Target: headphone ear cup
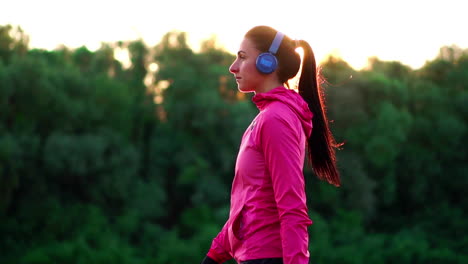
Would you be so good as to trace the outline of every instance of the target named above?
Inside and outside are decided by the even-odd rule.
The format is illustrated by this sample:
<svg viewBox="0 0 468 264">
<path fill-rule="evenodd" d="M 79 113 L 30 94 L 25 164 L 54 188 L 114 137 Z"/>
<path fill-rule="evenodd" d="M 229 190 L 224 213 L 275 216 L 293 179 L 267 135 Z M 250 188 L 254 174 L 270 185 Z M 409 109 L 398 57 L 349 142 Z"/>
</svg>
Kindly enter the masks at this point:
<svg viewBox="0 0 468 264">
<path fill-rule="evenodd" d="M 262 53 L 257 57 L 256 62 L 256 67 L 258 71 L 264 74 L 268 74 L 273 72 L 277 69 L 278 63 L 277 59 L 272 53 L 267 52 L 263 53 Z"/>
</svg>

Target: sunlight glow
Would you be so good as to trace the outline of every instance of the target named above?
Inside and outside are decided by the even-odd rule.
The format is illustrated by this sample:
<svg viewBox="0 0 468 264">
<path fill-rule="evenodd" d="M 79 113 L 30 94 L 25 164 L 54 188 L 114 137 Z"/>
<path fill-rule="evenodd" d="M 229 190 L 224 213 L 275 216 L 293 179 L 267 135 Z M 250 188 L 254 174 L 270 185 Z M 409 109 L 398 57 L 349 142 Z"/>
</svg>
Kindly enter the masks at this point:
<svg viewBox="0 0 468 264">
<path fill-rule="evenodd" d="M 154 89 L 154 102 L 157 104 L 161 104 L 163 101 L 163 91 L 169 87 L 171 83 L 169 80 L 161 80 L 157 82 L 153 89 Z"/>
<path fill-rule="evenodd" d="M 296 51 L 300 55 L 301 59 L 301 64 L 297 74 L 292 78 L 288 80 L 287 85 L 289 88 L 294 90 L 297 92 L 298 92 L 298 88 L 300 76 L 302 71 L 302 61 L 304 56 L 304 52 L 302 48 L 296 48 L 295 52 Z"/>
<path fill-rule="evenodd" d="M 149 71 L 154 73 L 157 72 L 159 68 L 158 64 L 153 62 L 154 63 L 150 63 L 149 68 L 148 66 Z"/>
<path fill-rule="evenodd" d="M 122 65 L 123 68 L 126 69 L 130 68 L 131 64 L 129 53 L 127 49 L 123 49 L 123 48 L 118 47 L 114 49 L 114 58 L 119 61 Z"/>
<path fill-rule="evenodd" d="M 462 0 L 446 0 L 442 3 L 435 0 L 425 0 L 423 7 L 420 2 L 403 0 L 381 1 L 362 0 L 348 1 L 332 0 L 326 1 L 292 0 L 280 5 L 268 5 L 263 1 L 237 0 L 232 7 L 222 5 L 216 0 L 184 1 L 161 1 L 135 0 L 130 4 L 121 4 L 106 0 L 100 1 L 85 0 L 71 1 L 43 0 L 44 1 L 29 1 L 26 10 L 23 1 L 6 1 L 0 10 L 0 25 L 10 24 L 20 26 L 26 34 L 30 36 L 30 48 L 54 49 L 61 45 L 76 49 L 84 45 L 91 50 L 99 48 L 102 42 L 128 41 L 142 39 L 150 46 L 158 45 L 163 35 L 171 31 L 187 32 L 189 45 L 197 52 L 202 41 L 217 36 L 217 42 L 228 51 L 235 54 L 245 32 L 254 25 L 269 25 L 281 31 L 292 38 L 304 39 L 312 46 L 318 62 L 323 61 L 330 53 L 338 54 L 356 70 L 365 67 L 369 57 L 375 56 L 382 60 L 399 61 L 414 68 L 419 68 L 428 60 L 432 60 L 443 46 L 457 45 L 462 48 L 468 47 L 468 34 L 464 34 L 468 20 L 464 8 L 460 8 Z M 125 54 L 116 54 L 117 59 L 127 65 Z M 238 15 L 241 6 L 242 16 Z M 43 8 L 51 5 L 55 8 Z M 174 19 L 175 11 L 178 18 Z"/>
</svg>

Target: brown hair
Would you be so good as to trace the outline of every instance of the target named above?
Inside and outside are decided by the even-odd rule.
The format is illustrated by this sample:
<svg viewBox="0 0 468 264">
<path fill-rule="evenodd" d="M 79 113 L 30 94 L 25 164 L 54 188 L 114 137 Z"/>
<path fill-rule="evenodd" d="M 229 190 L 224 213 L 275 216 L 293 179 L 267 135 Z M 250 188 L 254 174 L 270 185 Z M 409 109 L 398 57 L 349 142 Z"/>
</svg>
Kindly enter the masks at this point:
<svg viewBox="0 0 468 264">
<path fill-rule="evenodd" d="M 278 62 L 277 76 L 280 82 L 285 83 L 297 74 L 301 65 L 301 60 L 300 56 L 295 49 L 300 46 L 304 52 L 301 72 L 298 87 L 299 93 L 308 105 L 310 110 L 313 114 L 313 130 L 308 140 L 308 156 L 315 174 L 320 179 L 325 180 L 329 183 L 339 187 L 341 183 L 336 163 L 335 149 L 339 146 L 336 142 L 329 128 L 326 114 L 325 97 L 321 84 L 323 79 L 317 70 L 315 58 L 313 51 L 309 44 L 303 40 L 295 41 L 285 35 L 276 55 Z M 260 52 L 267 52 L 277 32 L 277 30 L 267 26 L 258 26 L 253 28 L 246 33 L 245 37 L 251 41 Z"/>
</svg>

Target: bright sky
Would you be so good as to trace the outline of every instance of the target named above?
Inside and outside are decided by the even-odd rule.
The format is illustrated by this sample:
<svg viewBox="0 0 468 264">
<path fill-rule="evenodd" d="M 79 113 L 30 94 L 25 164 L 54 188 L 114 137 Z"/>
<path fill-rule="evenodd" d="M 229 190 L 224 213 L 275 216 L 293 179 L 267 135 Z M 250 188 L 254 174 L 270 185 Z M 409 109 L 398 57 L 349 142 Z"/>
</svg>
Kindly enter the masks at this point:
<svg viewBox="0 0 468 264">
<path fill-rule="evenodd" d="M 442 46 L 454 44 L 462 48 L 468 48 L 468 16 L 466 12 L 468 5 L 466 0 L 291 0 L 284 1 L 244 0 L 231 1 L 217 0 L 126 0 L 79 0 L 6 0 L 1 4 L 0 15 L 0 25 L 20 26 L 30 37 L 30 46 L 36 48 L 53 49 L 62 44 L 74 49 L 84 45 L 93 50 L 97 49 L 102 42 L 112 42 L 142 38 L 150 46 L 157 44 L 165 33 L 174 30 L 187 32 L 190 43 L 196 51 L 201 41 L 216 35 L 219 43 L 235 54 L 245 32 L 252 27 L 258 25 L 269 25 L 292 37 L 307 40 L 315 51 L 318 60 L 323 60 L 330 52 L 338 55 L 358 70 L 366 65 L 368 57 L 376 56 L 382 60 L 397 60 L 416 69 L 423 66 L 426 61 L 434 59 Z"/>
</svg>

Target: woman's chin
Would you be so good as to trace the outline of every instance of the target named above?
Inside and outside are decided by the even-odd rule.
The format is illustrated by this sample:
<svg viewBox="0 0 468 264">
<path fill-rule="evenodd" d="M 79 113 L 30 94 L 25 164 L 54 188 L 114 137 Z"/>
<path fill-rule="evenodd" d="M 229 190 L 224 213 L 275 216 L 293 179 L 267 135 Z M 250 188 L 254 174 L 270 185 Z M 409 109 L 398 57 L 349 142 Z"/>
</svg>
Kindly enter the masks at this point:
<svg viewBox="0 0 468 264">
<path fill-rule="evenodd" d="M 247 93 L 254 92 L 254 89 L 251 89 L 246 87 L 238 86 L 238 90 L 243 93 Z"/>
</svg>

